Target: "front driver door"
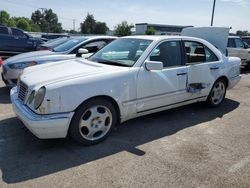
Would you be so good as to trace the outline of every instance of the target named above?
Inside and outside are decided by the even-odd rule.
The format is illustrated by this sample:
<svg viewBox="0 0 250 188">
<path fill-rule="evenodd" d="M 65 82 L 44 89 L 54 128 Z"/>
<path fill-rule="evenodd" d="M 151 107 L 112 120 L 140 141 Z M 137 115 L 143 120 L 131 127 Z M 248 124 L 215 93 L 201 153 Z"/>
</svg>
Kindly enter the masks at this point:
<svg viewBox="0 0 250 188">
<path fill-rule="evenodd" d="M 154 49 L 150 55 L 147 60 L 154 61 L 159 61 L 163 63 L 163 70 L 151 71 L 146 70 L 145 64 L 141 67 L 139 73 L 138 77 L 137 90 L 137 103 L 136 101 L 137 109 L 137 113 L 141 113 L 156 109 L 161 108 L 184 101 L 187 94 L 186 89 L 187 77 L 187 73 L 188 69 L 183 62 L 183 57 L 181 53 L 181 41 L 179 40 L 169 41 L 165 41 L 160 44 Z"/>
</svg>

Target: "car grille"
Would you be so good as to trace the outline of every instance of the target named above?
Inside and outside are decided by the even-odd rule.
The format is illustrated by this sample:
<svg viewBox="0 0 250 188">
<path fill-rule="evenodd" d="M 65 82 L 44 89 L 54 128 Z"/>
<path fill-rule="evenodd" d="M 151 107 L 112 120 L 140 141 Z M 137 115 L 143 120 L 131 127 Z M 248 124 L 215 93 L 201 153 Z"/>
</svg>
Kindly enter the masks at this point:
<svg viewBox="0 0 250 188">
<path fill-rule="evenodd" d="M 25 100 L 25 98 L 27 94 L 28 88 L 24 83 L 20 81 L 19 85 L 18 89 L 19 87 L 18 94 L 18 98 L 22 101 L 24 102 Z"/>
</svg>

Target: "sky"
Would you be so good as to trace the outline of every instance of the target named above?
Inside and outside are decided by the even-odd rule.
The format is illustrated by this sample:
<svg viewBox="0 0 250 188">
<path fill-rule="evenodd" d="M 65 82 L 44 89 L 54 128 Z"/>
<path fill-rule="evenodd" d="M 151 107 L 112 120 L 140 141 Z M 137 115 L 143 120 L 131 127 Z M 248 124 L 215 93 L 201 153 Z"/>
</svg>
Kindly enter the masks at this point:
<svg viewBox="0 0 250 188">
<path fill-rule="evenodd" d="M 96 20 L 99 21 L 106 22 L 109 28 L 113 30 L 115 25 L 125 20 L 132 24 L 141 23 L 148 23 L 172 25 L 182 25 L 205 26 L 210 26 L 212 10 L 214 0 L 135 0 L 57 0 L 0 0 L 0 10 L 6 10 L 11 16 L 26 17 L 31 17 L 32 12 L 39 8 L 51 8 L 58 16 L 59 20 L 62 24 L 63 28 L 68 30 L 73 29 L 73 19 L 75 19 L 76 29 L 78 29 L 88 13 L 93 14 Z M 232 27 L 231 33 L 239 30 L 246 30 L 250 31 L 250 0 L 217 0 L 214 19 L 214 26 Z"/>
</svg>

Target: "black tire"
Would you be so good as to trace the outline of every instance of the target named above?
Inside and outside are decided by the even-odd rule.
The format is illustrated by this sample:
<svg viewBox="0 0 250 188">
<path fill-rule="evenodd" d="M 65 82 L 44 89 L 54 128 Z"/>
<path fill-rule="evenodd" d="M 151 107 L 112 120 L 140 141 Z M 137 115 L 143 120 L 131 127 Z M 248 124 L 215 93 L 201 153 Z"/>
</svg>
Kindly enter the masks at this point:
<svg viewBox="0 0 250 188">
<path fill-rule="evenodd" d="M 69 131 L 71 137 L 76 141 L 83 145 L 93 145 L 98 143 L 106 139 L 110 133 L 113 127 L 116 125 L 117 121 L 117 112 L 112 103 L 109 101 L 101 99 L 93 99 L 82 104 L 76 111 L 72 119 Z M 106 109 L 111 116 L 107 117 L 107 118 L 111 119 L 112 122 L 108 122 L 109 126 L 108 130 L 104 135 L 99 138 L 95 140 L 88 140 L 86 132 L 90 132 L 87 126 L 81 127 L 80 124 L 82 121 L 86 121 L 84 119 L 86 115 L 87 113 L 91 113 L 91 109 L 96 107 L 97 109 L 103 107 L 102 111 Z M 97 127 L 90 125 L 92 126 L 91 130 Z M 106 126 L 106 119 L 104 122 L 104 126 Z M 91 123 L 92 122 L 96 119 L 91 119 Z M 89 116 L 88 118 L 89 118 L 93 117 L 88 115 L 86 116 Z M 84 130 L 81 129 L 86 129 Z"/>
<path fill-rule="evenodd" d="M 214 84 L 206 101 L 207 105 L 210 107 L 216 107 L 220 106 L 223 102 L 225 98 L 226 94 L 227 87 L 227 83 L 226 83 L 225 79 L 221 78 L 222 79 L 218 79 Z M 219 84 L 223 84 L 225 89 L 224 94 L 220 97 L 222 97 L 219 101 L 215 102 L 214 98 L 213 100 L 215 86 L 216 88 L 218 85 Z"/>
</svg>

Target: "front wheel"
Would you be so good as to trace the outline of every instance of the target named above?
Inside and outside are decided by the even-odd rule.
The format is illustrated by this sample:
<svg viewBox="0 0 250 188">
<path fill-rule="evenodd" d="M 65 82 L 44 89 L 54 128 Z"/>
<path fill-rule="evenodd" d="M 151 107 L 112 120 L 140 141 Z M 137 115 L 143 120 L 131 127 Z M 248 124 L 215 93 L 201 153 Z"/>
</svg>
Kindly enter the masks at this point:
<svg viewBox="0 0 250 188">
<path fill-rule="evenodd" d="M 212 107 L 216 107 L 220 105 L 224 100 L 225 98 L 227 85 L 224 79 L 220 79 L 218 80 L 214 83 L 214 84 L 208 97 L 207 100 L 208 105 Z"/>
<path fill-rule="evenodd" d="M 84 103 L 77 109 L 75 114 L 72 120 L 70 128 L 70 134 L 73 139 L 80 143 L 84 145 L 91 145 L 96 144 L 104 140 L 109 134 L 113 126 L 116 124 L 117 120 L 117 113 L 112 103 L 106 100 L 99 99 L 95 99 Z"/>
</svg>

